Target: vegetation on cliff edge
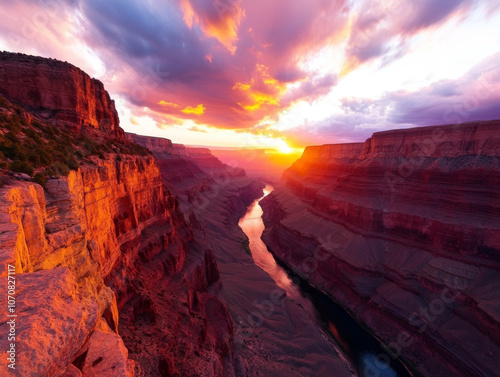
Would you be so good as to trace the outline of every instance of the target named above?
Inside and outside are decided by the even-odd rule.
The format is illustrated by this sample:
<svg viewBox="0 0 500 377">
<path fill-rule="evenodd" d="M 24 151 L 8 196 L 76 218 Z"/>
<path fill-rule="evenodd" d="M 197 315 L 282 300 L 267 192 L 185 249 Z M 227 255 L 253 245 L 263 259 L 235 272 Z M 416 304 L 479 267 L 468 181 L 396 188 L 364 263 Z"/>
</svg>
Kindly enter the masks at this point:
<svg viewBox="0 0 500 377">
<path fill-rule="evenodd" d="M 56 126 L 34 119 L 19 106 L 10 103 L 0 95 L 0 169 L 26 174 L 32 177 L 35 181 L 43 186 L 48 176 L 67 176 L 71 170 L 76 170 L 83 163 L 95 164 L 95 159 L 105 159 L 107 153 L 116 153 L 120 161 L 120 154 L 131 155 L 150 155 L 149 151 L 145 148 L 136 144 L 114 139 L 92 138 L 75 132 L 69 128 Z"/>
</svg>

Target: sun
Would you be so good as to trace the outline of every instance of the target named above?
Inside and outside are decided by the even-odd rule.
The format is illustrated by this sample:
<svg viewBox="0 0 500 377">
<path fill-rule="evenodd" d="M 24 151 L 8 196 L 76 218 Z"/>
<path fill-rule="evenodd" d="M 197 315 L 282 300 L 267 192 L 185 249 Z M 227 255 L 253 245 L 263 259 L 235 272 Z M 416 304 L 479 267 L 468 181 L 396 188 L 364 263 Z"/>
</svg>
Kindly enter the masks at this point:
<svg viewBox="0 0 500 377">
<path fill-rule="evenodd" d="M 284 154 L 289 154 L 293 152 L 293 149 L 290 147 L 284 142 L 276 149 L 281 153 Z"/>
<path fill-rule="evenodd" d="M 289 154 L 293 152 L 293 149 L 288 146 L 284 146 L 279 148 L 279 152 L 283 154 Z"/>
</svg>

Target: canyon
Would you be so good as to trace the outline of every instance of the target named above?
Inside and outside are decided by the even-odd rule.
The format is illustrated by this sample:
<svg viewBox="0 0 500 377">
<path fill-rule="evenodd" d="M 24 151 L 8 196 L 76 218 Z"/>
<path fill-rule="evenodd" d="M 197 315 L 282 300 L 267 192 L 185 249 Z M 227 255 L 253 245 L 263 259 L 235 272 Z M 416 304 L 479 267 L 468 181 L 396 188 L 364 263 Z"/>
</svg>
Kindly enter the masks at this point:
<svg viewBox="0 0 500 377">
<path fill-rule="evenodd" d="M 54 124 L 67 126 L 76 130 L 77 132 L 99 130 L 118 138 L 123 138 L 123 131 L 119 126 L 119 121 L 114 102 L 100 81 L 89 77 L 85 72 L 70 64 L 53 59 L 30 56 L 18 53 L 11 53 L 3 52 L 0 56 L 0 81 L 2 85 L 2 94 L 14 102 L 21 104 L 29 112 L 44 120 L 49 120 Z"/>
<path fill-rule="evenodd" d="M 500 121 L 495 121 L 378 132 L 365 142 L 307 147 L 301 157 L 276 180 L 278 160 L 269 173 L 262 169 L 269 156 L 247 157 L 247 151 L 220 152 L 227 164 L 208 148 L 179 145 L 168 139 L 123 132 L 114 103 L 102 83 L 69 63 L 2 51 L 0 59 L 0 279 L 5 288 L 15 277 L 15 370 L 9 371 L 16 376 L 78 377 L 95 376 L 249 376 L 333 376 L 417 376 L 499 376 L 495 361 L 500 358 L 500 195 Z M 363 342 L 377 345 L 361 367 L 345 337 L 346 328 Z M 12 327 L 7 309 L 0 311 L 0 349 L 4 352 L 12 348 L 7 336 Z M 23 147 L 35 141 L 51 153 L 38 160 Z M 332 320 L 341 315 L 360 329 Z M 12 361 L 4 357 L 0 363 L 3 372 Z M 256 167 L 249 175 L 242 167 Z"/>
<path fill-rule="evenodd" d="M 302 279 L 324 293 L 346 310 L 385 345 L 386 351 L 379 355 L 380 360 L 390 361 L 389 355 L 399 357 L 413 374 L 427 376 L 498 376 L 497 360 L 500 356 L 500 270 L 499 258 L 500 234 L 500 203 L 498 193 L 500 178 L 500 147 L 499 120 L 443 126 L 424 127 L 375 133 L 364 143 L 329 145 L 307 147 L 301 158 L 285 171 L 282 181 L 271 194 L 261 201 L 265 226 L 263 240 L 276 257 Z"/>
<path fill-rule="evenodd" d="M 254 263 L 248 252 L 248 240 L 237 224 L 251 202 L 262 195 L 263 184 L 248 177 L 243 169 L 230 167 L 222 163 L 206 148 L 189 148 L 164 139 L 125 134 L 120 127 L 114 106 L 102 84 L 68 63 L 18 54 L 2 53 L 0 75 L 1 143 L 7 153 L 0 172 L 0 240 L 1 281 L 6 287 L 15 266 L 15 368 L 10 372 L 18 376 L 292 376 L 329 375 L 333 371 L 340 376 L 353 376 L 352 369 L 337 347 L 284 291 Z M 31 138 L 54 148 L 57 158 L 77 157 L 63 175 L 37 164 L 31 174 L 9 171 L 17 163 L 10 156 L 26 161 L 17 143 Z M 2 311 L 0 321 L 1 335 L 9 333 L 8 311 Z M 1 336 L 0 347 L 6 351 L 11 346 L 7 337 Z M 15 80 L 26 83 L 27 91 L 15 88 Z M 29 175 L 41 173 L 47 178 L 36 182 Z M 75 143 L 70 150 L 60 144 L 69 136 L 67 129 L 71 134 L 66 143 Z M 12 360 L 2 358 L 0 368 L 7 369 Z"/>
</svg>

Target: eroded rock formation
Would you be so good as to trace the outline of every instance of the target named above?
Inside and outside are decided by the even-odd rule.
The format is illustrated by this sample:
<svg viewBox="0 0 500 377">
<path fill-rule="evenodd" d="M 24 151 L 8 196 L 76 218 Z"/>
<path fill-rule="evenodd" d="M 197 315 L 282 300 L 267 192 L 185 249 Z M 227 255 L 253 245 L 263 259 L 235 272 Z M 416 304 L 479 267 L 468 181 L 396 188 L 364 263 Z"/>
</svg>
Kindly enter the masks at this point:
<svg viewBox="0 0 500 377">
<path fill-rule="evenodd" d="M 351 312 L 396 354 L 401 356 L 412 370 L 426 376 L 499 376 L 497 361 L 500 357 L 500 204 L 498 190 L 500 183 L 500 121 L 409 129 L 376 133 L 364 143 L 308 147 L 300 160 L 284 173 L 282 184 L 262 202 L 266 230 L 263 237 L 270 250 L 282 261 Z"/>
</svg>

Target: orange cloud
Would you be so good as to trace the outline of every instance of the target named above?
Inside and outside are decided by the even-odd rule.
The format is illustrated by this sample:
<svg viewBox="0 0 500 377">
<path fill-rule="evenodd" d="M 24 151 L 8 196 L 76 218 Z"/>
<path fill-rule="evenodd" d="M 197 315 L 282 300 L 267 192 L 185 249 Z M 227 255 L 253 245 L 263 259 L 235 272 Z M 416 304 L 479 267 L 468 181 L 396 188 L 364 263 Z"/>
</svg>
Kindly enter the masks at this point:
<svg viewBox="0 0 500 377">
<path fill-rule="evenodd" d="M 280 84 L 278 81 L 269 74 L 269 68 L 264 65 L 257 64 L 255 74 L 249 83 L 244 83 L 238 82 L 233 86 L 233 90 L 239 90 L 243 92 L 248 92 L 248 104 L 237 103 L 243 108 L 248 111 L 252 112 L 267 106 L 280 106 L 280 99 L 286 89 L 285 85 Z"/>
<path fill-rule="evenodd" d="M 250 84 L 246 84 L 238 82 L 236 83 L 235 83 L 232 89 L 238 89 L 243 91 L 247 91 L 249 90 L 251 86 Z"/>
<path fill-rule="evenodd" d="M 259 109 L 266 105 L 272 105 L 279 106 L 279 100 L 270 95 L 263 93 L 259 92 L 255 92 L 250 95 L 253 100 L 253 104 L 245 105 L 242 106 L 244 109 L 251 112 Z"/>
<path fill-rule="evenodd" d="M 164 107 L 179 107 L 179 105 L 175 103 L 171 102 L 167 102 L 163 100 L 162 100 L 158 102 L 158 104 Z"/>
<path fill-rule="evenodd" d="M 193 114 L 199 116 L 203 115 L 205 111 L 206 108 L 202 105 L 204 104 L 200 104 L 196 107 L 189 106 L 182 110 L 181 111 L 186 114 Z"/>
<path fill-rule="evenodd" d="M 237 50 L 234 44 L 238 37 L 238 28 L 244 15 L 243 10 L 238 2 L 230 3 L 220 0 L 214 0 L 213 5 L 213 9 L 208 10 L 201 7 L 200 3 L 195 3 L 191 0 L 181 0 L 181 7 L 184 15 L 183 19 L 188 27 L 191 29 L 194 23 L 198 23 L 206 36 L 215 38 L 233 54 Z"/>
</svg>

